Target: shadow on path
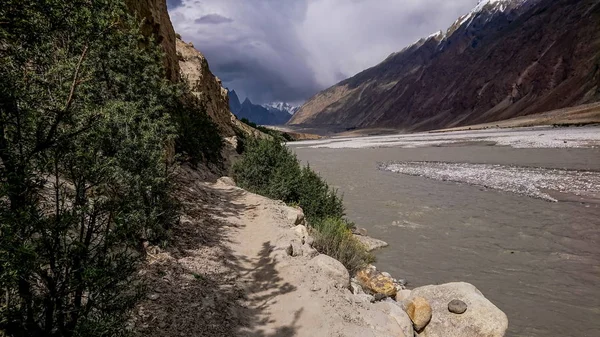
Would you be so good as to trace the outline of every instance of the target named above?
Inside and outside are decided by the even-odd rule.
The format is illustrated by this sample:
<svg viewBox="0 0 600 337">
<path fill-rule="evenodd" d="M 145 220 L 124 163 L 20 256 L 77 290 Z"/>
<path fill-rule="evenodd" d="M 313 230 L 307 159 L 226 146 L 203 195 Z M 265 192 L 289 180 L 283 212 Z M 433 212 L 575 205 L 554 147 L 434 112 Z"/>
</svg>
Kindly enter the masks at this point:
<svg viewBox="0 0 600 337">
<path fill-rule="evenodd" d="M 164 250 L 153 247 L 148 256 L 149 263 L 141 271 L 148 286 L 148 298 L 139 305 L 135 312 L 133 324 L 139 335 L 152 337 L 191 336 L 208 336 L 291 337 L 297 334 L 296 324 L 303 310 L 296 311 L 291 323 L 267 334 L 264 327 L 271 322 L 267 309 L 276 296 L 294 291 L 295 287 L 283 281 L 275 268 L 275 261 L 269 256 L 272 249 L 270 242 L 264 242 L 258 256 L 240 256 L 231 250 L 232 234 L 247 225 L 226 220 L 227 217 L 240 218 L 243 213 L 252 209 L 258 205 L 246 205 L 240 202 L 246 192 L 236 189 L 226 190 L 214 189 L 200 183 L 193 171 L 184 167 L 180 175 L 178 197 L 183 207 L 181 221 L 172 229 L 172 244 Z"/>
</svg>

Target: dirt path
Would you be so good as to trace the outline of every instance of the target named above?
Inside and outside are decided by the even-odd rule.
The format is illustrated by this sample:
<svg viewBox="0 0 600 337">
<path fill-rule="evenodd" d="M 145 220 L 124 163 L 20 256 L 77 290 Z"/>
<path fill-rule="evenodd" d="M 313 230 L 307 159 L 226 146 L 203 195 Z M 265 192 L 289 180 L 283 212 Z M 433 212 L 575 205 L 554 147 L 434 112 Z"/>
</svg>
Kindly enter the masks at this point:
<svg viewBox="0 0 600 337">
<path fill-rule="evenodd" d="M 222 183 L 213 184 L 201 183 L 195 171 L 185 170 L 181 176 L 183 185 L 179 195 L 184 205 L 184 215 L 173 231 L 174 245 L 164 251 L 154 247 L 149 249 L 149 262 L 143 273 L 150 286 L 148 298 L 136 310 L 134 328 L 145 336 L 247 336 L 251 337 L 304 336 L 403 336 L 402 329 L 395 319 L 386 313 L 389 305 L 385 303 L 374 304 L 357 301 L 348 290 L 335 288 L 328 278 L 311 265 L 309 257 L 290 257 L 280 252 L 296 235 L 292 229 L 298 211 L 280 203 Z"/>
</svg>

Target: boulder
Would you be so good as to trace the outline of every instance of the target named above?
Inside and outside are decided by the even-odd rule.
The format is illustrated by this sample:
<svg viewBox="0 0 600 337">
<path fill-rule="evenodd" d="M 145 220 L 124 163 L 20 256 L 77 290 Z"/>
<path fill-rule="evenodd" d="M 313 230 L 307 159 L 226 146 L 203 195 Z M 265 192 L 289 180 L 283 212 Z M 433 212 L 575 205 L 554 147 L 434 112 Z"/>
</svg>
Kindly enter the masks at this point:
<svg viewBox="0 0 600 337">
<path fill-rule="evenodd" d="M 217 180 L 217 183 L 227 186 L 236 186 L 236 184 L 232 177 L 222 177 Z"/>
<path fill-rule="evenodd" d="M 360 285 L 354 280 L 356 279 L 352 279 L 350 285 L 350 291 L 355 295 L 364 294 L 364 291 Z"/>
<path fill-rule="evenodd" d="M 309 265 L 310 267 L 315 269 L 319 273 L 323 274 L 330 279 L 330 284 L 338 288 L 348 288 L 350 284 L 350 278 L 349 274 L 347 270 L 342 263 L 335 259 L 329 256 L 321 254 L 310 260 Z"/>
<path fill-rule="evenodd" d="M 369 265 L 369 267 L 359 271 L 356 276 L 359 283 L 363 288 L 368 290 L 375 294 L 383 294 L 390 297 L 395 297 L 397 290 L 396 285 L 391 277 L 386 276 L 379 272 L 373 267 Z"/>
<path fill-rule="evenodd" d="M 402 304 L 404 309 L 410 318 L 413 324 L 415 330 L 418 332 L 422 331 L 428 324 L 432 318 L 432 309 L 427 299 L 419 296 L 412 296 Z"/>
<path fill-rule="evenodd" d="M 354 238 L 364 245 L 367 250 L 367 251 L 371 251 L 388 246 L 388 243 L 384 242 L 384 241 L 372 238 L 368 236 L 353 234 Z"/>
<path fill-rule="evenodd" d="M 419 335 L 421 337 L 503 337 L 508 327 L 508 320 L 505 314 L 487 299 L 483 295 L 475 286 L 462 282 L 445 284 L 420 287 L 412 290 L 410 298 L 404 302 L 420 297 L 427 299 L 431 306 L 433 314 L 431 321 Z M 454 300 L 459 300 L 465 303 L 468 308 L 463 314 L 458 315 L 449 311 L 449 303 Z"/>
<path fill-rule="evenodd" d="M 393 318 L 398 324 L 402 330 L 405 336 L 413 337 L 413 325 L 411 320 L 405 311 L 396 303 L 392 301 L 388 300 L 388 301 L 379 302 L 374 305 L 376 308 L 384 312 L 389 316 Z"/>
</svg>

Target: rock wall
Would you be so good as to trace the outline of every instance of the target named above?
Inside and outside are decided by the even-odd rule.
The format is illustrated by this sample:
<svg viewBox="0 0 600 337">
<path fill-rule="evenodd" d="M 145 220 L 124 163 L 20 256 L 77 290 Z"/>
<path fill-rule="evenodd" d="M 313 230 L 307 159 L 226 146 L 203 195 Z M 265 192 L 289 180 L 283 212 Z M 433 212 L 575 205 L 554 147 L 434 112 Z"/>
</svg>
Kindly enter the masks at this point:
<svg viewBox="0 0 600 337">
<path fill-rule="evenodd" d="M 140 20 L 144 20 L 141 28 L 144 35 L 155 39 L 161 46 L 165 54 L 164 59 L 164 64 L 166 72 L 166 76 L 171 80 L 175 82 L 179 80 L 179 69 L 176 51 L 176 34 L 172 25 L 167 9 L 166 0 L 125 0 L 126 3 L 130 10 L 136 14 Z"/>
<path fill-rule="evenodd" d="M 233 127 L 236 121 L 235 116 L 231 113 L 229 108 L 228 91 L 222 87 L 221 82 L 210 70 L 208 62 L 202 53 L 195 49 L 192 43 L 186 43 L 177 37 L 176 46 L 178 64 L 180 71 L 181 78 L 186 81 L 191 91 L 199 100 L 205 108 L 207 113 L 220 128 L 223 136 L 228 137 L 235 135 Z"/>
</svg>

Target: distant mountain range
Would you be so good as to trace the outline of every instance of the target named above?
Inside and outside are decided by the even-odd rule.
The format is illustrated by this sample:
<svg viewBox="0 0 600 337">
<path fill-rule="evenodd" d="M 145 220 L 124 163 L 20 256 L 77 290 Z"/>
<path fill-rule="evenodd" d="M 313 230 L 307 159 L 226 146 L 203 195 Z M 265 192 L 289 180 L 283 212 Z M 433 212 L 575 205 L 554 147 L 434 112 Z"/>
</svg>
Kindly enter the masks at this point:
<svg viewBox="0 0 600 337">
<path fill-rule="evenodd" d="M 262 105 L 253 104 L 248 97 L 241 104 L 235 90 L 231 90 L 228 95 L 230 108 L 233 114 L 240 119 L 245 118 L 254 123 L 260 125 L 282 125 L 288 122 L 292 115 L 299 108 L 283 102 L 278 102 Z"/>
<path fill-rule="evenodd" d="M 347 128 L 388 127 L 409 130 L 425 130 L 490 122 L 593 102 L 600 101 L 600 2 L 596 0 L 481 0 L 473 10 L 460 18 L 445 32 L 435 33 L 391 55 L 381 63 L 333 86 L 315 95 L 296 112 L 288 124 L 309 126 Z"/>
</svg>

